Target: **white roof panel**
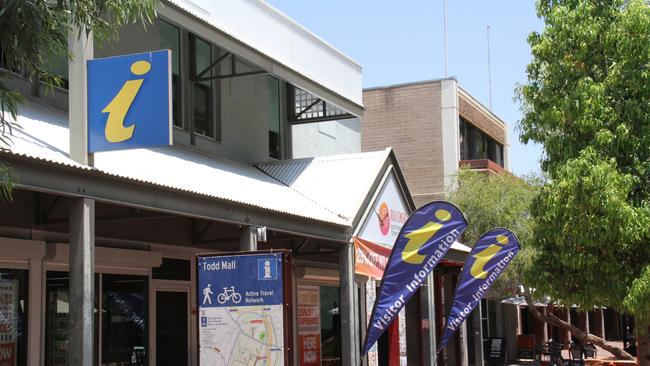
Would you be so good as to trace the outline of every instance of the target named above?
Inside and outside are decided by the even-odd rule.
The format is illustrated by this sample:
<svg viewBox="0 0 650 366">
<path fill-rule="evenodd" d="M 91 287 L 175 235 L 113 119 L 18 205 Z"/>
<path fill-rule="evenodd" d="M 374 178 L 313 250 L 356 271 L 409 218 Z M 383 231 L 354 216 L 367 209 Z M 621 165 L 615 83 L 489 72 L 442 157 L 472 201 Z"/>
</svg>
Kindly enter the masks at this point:
<svg viewBox="0 0 650 366">
<path fill-rule="evenodd" d="M 362 67 L 347 56 L 263 0 L 168 0 L 168 1 L 246 45 L 251 47 L 280 63 L 356 104 L 362 107 Z"/>
<path fill-rule="evenodd" d="M 322 205 L 321 201 L 330 201 L 325 197 L 334 191 L 323 191 L 321 198 L 315 199 L 291 188 L 261 171 L 254 166 L 199 153 L 193 150 L 177 146 L 164 147 L 151 149 L 137 149 L 95 153 L 95 167 L 86 166 L 69 159 L 69 135 L 66 112 L 32 102 L 19 109 L 18 123 L 22 128 L 14 131 L 10 150 L 13 154 L 82 169 L 95 170 L 111 175 L 235 202 L 321 221 L 344 225 L 349 224 L 342 214 L 336 212 L 339 207 Z M 327 175 L 310 171 L 319 176 Z M 371 181 L 374 176 L 368 176 L 367 180 Z"/>
<path fill-rule="evenodd" d="M 363 202 L 371 192 L 374 181 L 381 172 L 390 150 L 383 151 L 297 159 L 256 164 L 258 168 L 289 187 L 303 196 L 308 198 L 320 206 L 325 207 L 345 219 L 348 224 L 352 224 L 353 219 L 362 207 Z"/>
</svg>

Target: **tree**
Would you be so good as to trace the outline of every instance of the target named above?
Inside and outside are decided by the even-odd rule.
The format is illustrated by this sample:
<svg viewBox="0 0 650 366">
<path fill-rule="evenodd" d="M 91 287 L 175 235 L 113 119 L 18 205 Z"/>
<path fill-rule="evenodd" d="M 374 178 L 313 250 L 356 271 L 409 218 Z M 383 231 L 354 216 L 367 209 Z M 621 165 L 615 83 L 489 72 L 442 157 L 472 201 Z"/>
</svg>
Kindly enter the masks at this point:
<svg viewBox="0 0 650 366">
<path fill-rule="evenodd" d="M 39 79 L 51 88 L 61 82 L 59 77 L 48 72 L 46 66 L 49 60 L 58 55 L 68 55 L 67 48 L 68 33 L 80 29 L 93 33 L 95 40 L 100 43 L 114 40 L 119 27 L 127 23 L 139 21 L 144 24 L 151 23 L 155 15 L 156 0 L 62 0 L 54 1 L 32 0 L 4 0 L 0 4 L 0 62 L 3 68 L 18 72 L 30 79 Z M 19 127 L 15 124 L 19 104 L 24 101 L 24 97 L 17 92 L 9 89 L 5 83 L 6 74 L 0 70 L 0 152 L 8 148 L 11 142 L 12 129 Z M 4 198 L 11 199 L 12 174 L 9 166 L 0 161 L 0 192 Z"/>
<path fill-rule="evenodd" d="M 536 200 L 540 199 L 540 190 L 545 179 L 539 176 L 533 175 L 521 178 L 509 174 L 503 175 L 490 175 L 465 169 L 461 169 L 452 188 L 447 194 L 447 198 L 458 206 L 466 214 L 469 224 L 463 238 L 466 244 L 473 245 L 484 232 L 496 227 L 505 227 L 510 229 L 518 236 L 522 249 L 491 289 L 490 296 L 500 299 L 520 295 L 520 287 L 526 288 L 525 296 L 531 313 L 542 321 L 569 332 L 578 338 L 596 344 L 621 358 L 629 359 L 633 357 L 620 349 L 609 344 L 603 339 L 587 333 L 554 315 L 552 311 L 541 312 L 535 307 L 530 291 L 532 284 L 538 282 L 527 277 L 531 275 L 536 276 L 539 272 L 540 261 L 532 262 L 540 248 L 530 244 L 535 234 L 534 229 L 539 227 L 532 218 L 531 208 Z M 546 302 L 549 310 L 559 305 L 557 299 L 547 296 L 552 293 L 540 288 L 545 295 L 544 302 Z M 543 268 L 550 275 L 563 272 L 555 267 Z M 542 189 L 541 196 L 547 194 Z M 574 277 L 568 276 L 569 281 Z"/>
<path fill-rule="evenodd" d="M 610 307 L 633 314 L 637 322 L 639 365 L 650 365 L 650 345 L 648 341 L 650 305 L 647 301 L 650 296 L 650 251 L 648 226 L 650 190 L 650 61 L 650 8 L 639 0 L 614 0 L 604 1 L 582 0 L 538 0 L 537 15 L 545 21 L 545 27 L 541 33 L 533 32 L 528 39 L 532 52 L 532 60 L 527 69 L 528 81 L 518 88 L 518 97 L 522 104 L 523 117 L 519 123 L 522 142 L 536 141 L 543 146 L 545 152 L 541 168 L 548 173 L 550 180 L 534 203 L 531 212 L 534 222 L 531 244 L 533 251 L 532 264 L 526 278 L 539 294 L 550 295 L 565 304 L 579 304 L 582 309 L 590 309 L 594 305 Z"/>
<path fill-rule="evenodd" d="M 499 175 L 492 175 L 461 168 L 458 173 L 453 184 L 447 194 L 447 200 L 457 205 L 466 216 L 469 224 L 463 235 L 463 242 L 471 246 L 486 232 L 497 227 L 506 227 L 515 233 L 522 245 L 522 249 L 492 287 L 490 291 L 491 296 L 502 298 L 519 295 L 519 288 L 523 283 L 522 274 L 530 259 L 530 252 L 525 244 L 531 239 L 533 222 L 530 218 L 529 208 L 541 185 L 542 178 L 537 176 L 530 176 L 522 179 L 509 174 Z"/>
</svg>

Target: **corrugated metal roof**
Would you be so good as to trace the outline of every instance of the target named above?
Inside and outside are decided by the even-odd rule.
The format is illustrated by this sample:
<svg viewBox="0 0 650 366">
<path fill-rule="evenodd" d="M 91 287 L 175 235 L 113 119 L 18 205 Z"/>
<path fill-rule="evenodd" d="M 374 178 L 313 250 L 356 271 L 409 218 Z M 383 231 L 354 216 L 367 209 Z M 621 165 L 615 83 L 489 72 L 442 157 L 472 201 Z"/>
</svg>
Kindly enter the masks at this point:
<svg viewBox="0 0 650 366">
<path fill-rule="evenodd" d="M 388 158 L 390 149 L 383 151 L 329 156 L 260 163 L 255 165 L 261 170 L 280 182 L 319 205 L 337 214 L 351 224 L 353 219 L 362 207 L 363 202 L 371 190 L 376 177 L 381 174 L 383 165 Z"/>
<path fill-rule="evenodd" d="M 68 158 L 69 132 L 67 124 L 67 113 L 32 101 L 19 109 L 18 123 L 22 128 L 14 131 L 12 145 L 9 150 L 12 154 L 75 168 L 95 171 L 140 182 L 189 192 L 325 222 L 349 226 L 363 199 L 368 193 L 387 156 L 388 151 L 307 159 L 290 160 L 253 165 L 236 162 L 200 153 L 192 149 L 175 146 L 150 149 L 137 149 L 96 153 L 94 167 L 82 165 Z"/>
</svg>

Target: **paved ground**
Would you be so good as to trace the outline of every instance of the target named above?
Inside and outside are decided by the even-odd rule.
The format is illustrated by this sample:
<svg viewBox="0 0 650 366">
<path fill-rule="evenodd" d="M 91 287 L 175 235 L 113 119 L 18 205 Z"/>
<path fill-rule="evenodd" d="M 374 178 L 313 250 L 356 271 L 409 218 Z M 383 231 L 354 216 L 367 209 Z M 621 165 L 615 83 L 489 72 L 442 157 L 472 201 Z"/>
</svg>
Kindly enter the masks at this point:
<svg viewBox="0 0 650 366">
<path fill-rule="evenodd" d="M 603 360 L 616 359 L 613 355 L 607 351 L 597 346 L 597 353 L 596 358 Z M 520 360 L 518 363 L 510 364 L 510 366 L 533 366 L 533 361 L 524 360 Z M 608 343 L 619 348 L 623 348 L 623 342 L 608 341 Z M 562 355 L 565 360 L 570 360 L 570 355 L 569 350 L 563 350 Z"/>
</svg>

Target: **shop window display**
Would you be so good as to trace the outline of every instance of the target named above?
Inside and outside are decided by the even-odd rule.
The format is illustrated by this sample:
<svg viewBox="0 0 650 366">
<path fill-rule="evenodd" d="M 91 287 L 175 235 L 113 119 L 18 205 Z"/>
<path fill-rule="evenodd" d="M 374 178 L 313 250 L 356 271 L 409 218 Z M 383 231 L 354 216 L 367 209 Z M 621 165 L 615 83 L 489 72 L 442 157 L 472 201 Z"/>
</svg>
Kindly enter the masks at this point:
<svg viewBox="0 0 650 366">
<path fill-rule="evenodd" d="M 27 364 L 27 317 L 28 301 L 27 297 L 28 291 L 28 271 L 24 270 L 6 269 L 0 269 L 0 365 L 13 365 L 22 366 Z"/>
</svg>

